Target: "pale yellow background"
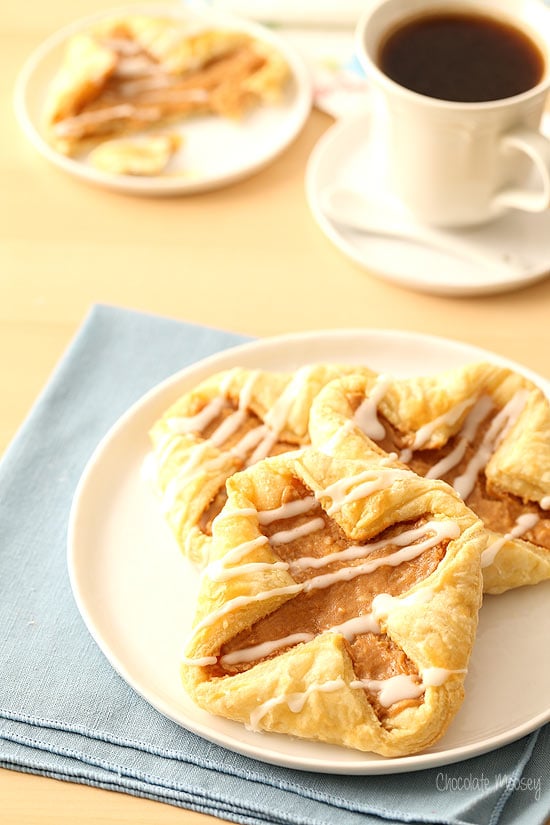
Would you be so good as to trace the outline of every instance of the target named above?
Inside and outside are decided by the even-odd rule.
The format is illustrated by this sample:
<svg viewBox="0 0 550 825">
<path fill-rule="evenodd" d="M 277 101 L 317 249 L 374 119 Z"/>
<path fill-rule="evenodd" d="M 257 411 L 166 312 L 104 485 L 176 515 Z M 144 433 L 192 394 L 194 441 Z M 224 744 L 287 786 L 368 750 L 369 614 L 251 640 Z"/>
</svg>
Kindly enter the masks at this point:
<svg viewBox="0 0 550 825">
<path fill-rule="evenodd" d="M 24 139 L 13 117 L 12 95 L 15 78 L 25 58 L 47 35 L 74 19 L 117 4 L 106 0 L 50 0 L 46 3 L 17 0 L 3 4 L 0 37 L 1 138 L 0 167 L 0 378 L 1 384 L 0 451 L 7 446 L 92 303 L 110 303 L 258 336 L 311 329 L 346 327 L 394 328 L 432 333 L 477 344 L 514 359 L 550 378 L 550 280 L 517 292 L 488 298 L 450 299 L 419 294 L 385 283 L 348 261 L 321 233 L 308 210 L 304 194 L 304 171 L 310 151 L 331 122 L 330 117 L 315 111 L 297 141 L 270 167 L 244 182 L 207 194 L 162 200 L 133 198 L 93 188 L 49 166 Z M 0 821 L 5 825 L 96 823 L 184 823 L 203 825 L 216 820 L 166 805 L 11 771 L 0 771 Z"/>
</svg>

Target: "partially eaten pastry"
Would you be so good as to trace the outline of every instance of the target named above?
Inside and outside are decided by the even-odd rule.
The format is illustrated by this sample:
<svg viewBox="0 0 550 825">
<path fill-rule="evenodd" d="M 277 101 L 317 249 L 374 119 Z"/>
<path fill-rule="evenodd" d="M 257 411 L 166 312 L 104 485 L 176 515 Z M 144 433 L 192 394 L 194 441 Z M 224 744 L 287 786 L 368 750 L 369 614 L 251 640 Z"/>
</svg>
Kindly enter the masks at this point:
<svg viewBox="0 0 550 825">
<path fill-rule="evenodd" d="M 312 441 L 318 447 L 357 428 L 387 453 L 394 453 L 418 474 L 447 481 L 483 522 L 489 534 L 488 545 L 481 556 L 485 592 L 495 593 L 550 578 L 550 402 L 541 390 L 525 377 L 511 370 L 487 363 L 476 363 L 438 375 L 398 380 L 368 376 L 347 377 L 328 386 L 314 403 L 310 425 Z"/>
<path fill-rule="evenodd" d="M 344 447 L 332 444 L 330 454 L 309 448 L 263 460 L 227 480 L 228 500 L 214 522 L 210 561 L 202 576 L 195 625 L 182 668 L 185 687 L 197 704 L 206 710 L 240 722 L 254 730 L 274 731 L 391 756 L 407 755 L 426 748 L 440 738 L 462 702 L 464 680 L 475 635 L 481 595 L 480 555 L 485 541 L 482 524 L 445 483 L 424 479 L 379 453 L 366 451 L 363 437 L 349 439 Z"/>
<path fill-rule="evenodd" d="M 194 20 L 136 15 L 105 20 L 87 31 L 76 34 L 68 40 L 63 63 L 49 88 L 46 105 L 46 127 L 49 140 L 56 149 L 66 155 L 74 155 L 98 142 L 173 122 L 197 114 L 213 114 L 236 119 L 258 104 L 280 99 L 290 75 L 289 68 L 283 57 L 268 44 L 239 31 L 198 28 Z"/>
<path fill-rule="evenodd" d="M 153 426 L 150 433 L 153 450 L 147 466 L 160 495 L 164 512 L 184 554 L 198 565 L 203 565 L 207 558 L 213 520 L 222 508 L 226 498 L 225 482 L 234 473 L 266 457 L 297 449 L 309 443 L 309 414 L 312 401 L 326 383 L 359 368 L 326 365 L 309 365 L 291 374 L 237 368 L 211 376 L 176 401 Z M 369 370 L 363 370 L 364 374 L 375 375 Z"/>
</svg>

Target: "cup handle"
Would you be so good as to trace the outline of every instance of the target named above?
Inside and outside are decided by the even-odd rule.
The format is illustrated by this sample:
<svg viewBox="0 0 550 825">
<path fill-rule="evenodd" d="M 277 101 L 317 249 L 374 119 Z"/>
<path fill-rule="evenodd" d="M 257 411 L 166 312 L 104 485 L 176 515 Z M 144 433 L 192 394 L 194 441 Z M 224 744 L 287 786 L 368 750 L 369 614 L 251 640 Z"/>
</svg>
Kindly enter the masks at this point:
<svg viewBox="0 0 550 825">
<path fill-rule="evenodd" d="M 498 192 L 492 202 L 498 207 L 510 207 L 533 212 L 540 212 L 550 207 L 550 140 L 540 133 L 524 128 L 515 128 L 502 136 L 500 143 L 502 149 L 522 152 L 528 156 L 537 171 L 542 185 L 536 189 L 513 187 Z"/>
</svg>

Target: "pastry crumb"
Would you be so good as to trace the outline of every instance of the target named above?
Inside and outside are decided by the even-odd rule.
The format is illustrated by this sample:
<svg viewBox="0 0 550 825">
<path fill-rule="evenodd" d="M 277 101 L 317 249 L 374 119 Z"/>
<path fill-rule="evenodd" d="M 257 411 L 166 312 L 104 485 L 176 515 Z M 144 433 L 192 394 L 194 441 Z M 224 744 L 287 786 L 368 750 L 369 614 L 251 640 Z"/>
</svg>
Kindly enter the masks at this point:
<svg viewBox="0 0 550 825">
<path fill-rule="evenodd" d="M 96 169 L 113 174 L 140 176 L 154 176 L 162 174 L 181 145 L 183 141 L 180 135 L 175 133 L 167 133 L 135 137 L 114 139 L 103 142 L 89 153 L 88 158 L 89 163 Z"/>
</svg>

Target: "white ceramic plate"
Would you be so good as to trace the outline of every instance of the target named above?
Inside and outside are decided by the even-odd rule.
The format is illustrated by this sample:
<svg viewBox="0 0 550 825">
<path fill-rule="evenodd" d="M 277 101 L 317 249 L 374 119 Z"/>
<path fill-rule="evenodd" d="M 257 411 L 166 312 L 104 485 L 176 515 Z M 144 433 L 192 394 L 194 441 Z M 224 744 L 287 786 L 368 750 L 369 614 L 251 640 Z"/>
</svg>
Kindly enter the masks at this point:
<svg viewBox="0 0 550 825">
<path fill-rule="evenodd" d="M 182 393 L 213 372 L 238 365 L 254 368 L 289 370 L 309 362 L 364 363 L 378 371 L 403 376 L 443 369 L 486 358 L 521 370 L 544 386 L 540 378 L 483 350 L 447 340 L 403 332 L 358 330 L 312 333 L 268 339 L 230 349 L 198 363 L 156 387 L 126 413 L 96 449 L 76 491 L 70 520 L 68 558 L 71 581 L 76 600 L 87 626 L 112 665 L 133 688 L 162 713 L 205 738 L 262 761 L 313 771 L 352 774 L 396 773 L 452 763 L 490 750 L 523 736 L 550 719 L 550 659 L 540 654 L 548 647 L 550 582 L 486 598 L 481 612 L 478 636 L 467 680 L 465 702 L 443 739 L 427 752 L 409 757 L 391 759 L 274 734 L 251 732 L 239 724 L 204 713 L 185 694 L 179 680 L 179 659 L 191 627 L 198 576 L 181 554 L 160 513 L 157 500 L 139 473 L 149 449 L 147 431 L 160 414 Z"/>
<path fill-rule="evenodd" d="M 421 292 L 454 296 L 491 294 L 520 288 L 546 277 L 550 272 L 550 210 L 536 214 L 512 210 L 497 220 L 476 228 L 448 231 L 449 238 L 457 239 L 475 255 L 491 257 L 500 268 L 482 265 L 475 259 L 471 262 L 413 242 L 359 232 L 339 225 L 325 214 L 322 207 L 323 192 L 330 187 L 356 188 L 364 186 L 372 204 L 372 218 L 379 219 L 381 206 L 387 214 L 387 220 L 401 223 L 408 220 L 407 213 L 388 187 L 385 162 L 372 136 L 370 110 L 337 121 L 319 140 L 309 158 L 306 174 L 306 189 L 309 206 L 318 225 L 331 242 L 348 257 L 375 276 Z M 550 117 L 544 121 L 545 131 L 550 132 Z M 414 229 L 414 222 L 409 219 L 409 225 Z"/>
<path fill-rule="evenodd" d="M 80 178 L 113 190 L 142 195 L 166 195 L 198 192 L 226 185 L 256 172 L 278 156 L 300 132 L 311 108 L 312 92 L 309 73 L 298 53 L 285 40 L 261 25 L 203 8 L 199 11 L 178 4 L 163 6 L 145 4 L 119 8 L 77 21 L 51 36 L 29 57 L 18 78 L 15 90 L 15 109 L 20 124 L 25 134 L 39 153 L 60 168 Z M 43 109 L 47 89 L 61 62 L 64 46 L 69 36 L 86 29 L 101 19 L 129 13 L 140 13 L 189 20 L 195 24 L 242 31 L 277 48 L 290 65 L 292 77 L 281 104 L 260 106 L 238 121 L 212 116 L 198 116 L 170 126 L 170 131 L 180 132 L 184 143 L 163 175 L 148 177 L 109 174 L 93 168 L 83 159 L 68 158 L 51 147 L 47 140 L 43 126 Z"/>
</svg>

